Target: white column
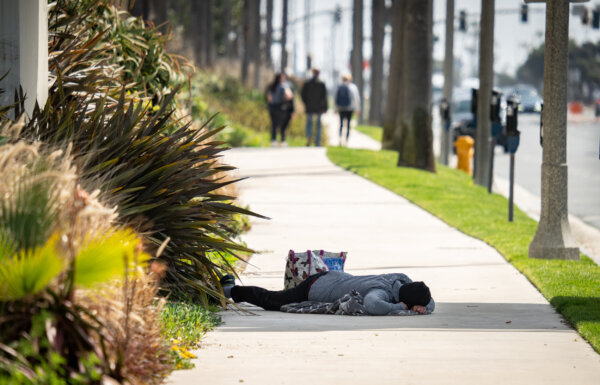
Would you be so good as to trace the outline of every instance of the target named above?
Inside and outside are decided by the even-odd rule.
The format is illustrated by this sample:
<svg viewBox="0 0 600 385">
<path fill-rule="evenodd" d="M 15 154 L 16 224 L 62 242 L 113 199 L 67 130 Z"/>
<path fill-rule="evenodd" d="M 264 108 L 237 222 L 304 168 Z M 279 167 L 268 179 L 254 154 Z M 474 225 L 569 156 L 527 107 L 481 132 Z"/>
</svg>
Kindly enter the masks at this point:
<svg viewBox="0 0 600 385">
<path fill-rule="evenodd" d="M 8 72 L 8 76 L 2 81 L 0 86 L 7 92 L 0 97 L 0 101 L 3 105 L 13 101 L 14 91 L 21 85 L 26 96 L 25 109 L 29 116 L 32 112 L 36 99 L 41 106 L 45 103 L 48 95 L 48 49 L 47 0 L 0 0 L 0 76 Z"/>
</svg>

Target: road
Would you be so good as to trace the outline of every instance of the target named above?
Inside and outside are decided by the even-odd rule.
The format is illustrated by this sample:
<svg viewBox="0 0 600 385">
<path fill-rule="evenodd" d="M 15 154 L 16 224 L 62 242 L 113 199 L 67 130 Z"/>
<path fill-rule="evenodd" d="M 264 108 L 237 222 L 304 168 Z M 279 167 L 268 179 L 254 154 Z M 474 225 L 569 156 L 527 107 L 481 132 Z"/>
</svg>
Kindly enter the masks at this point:
<svg viewBox="0 0 600 385">
<path fill-rule="evenodd" d="M 600 122 L 575 123 L 569 122 L 567 133 L 567 155 L 569 183 L 568 187 L 569 203 L 569 212 L 595 228 L 600 229 L 600 161 L 599 156 Z M 521 139 L 520 146 L 515 156 L 515 183 L 539 198 L 541 190 L 541 175 L 542 149 L 539 143 L 539 114 L 519 114 L 519 129 L 521 133 Z M 495 154 L 494 174 L 508 181 L 509 175 L 509 155 L 505 153 L 497 146 Z"/>
</svg>

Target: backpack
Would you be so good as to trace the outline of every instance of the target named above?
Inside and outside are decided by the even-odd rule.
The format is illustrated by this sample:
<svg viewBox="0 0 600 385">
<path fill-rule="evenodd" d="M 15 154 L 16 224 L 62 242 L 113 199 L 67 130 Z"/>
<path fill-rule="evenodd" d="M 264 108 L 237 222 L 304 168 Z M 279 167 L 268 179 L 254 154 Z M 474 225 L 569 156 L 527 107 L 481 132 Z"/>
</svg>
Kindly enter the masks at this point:
<svg viewBox="0 0 600 385">
<path fill-rule="evenodd" d="M 350 91 L 348 86 L 346 85 L 341 85 L 338 89 L 336 96 L 335 102 L 338 107 L 350 107 L 351 103 Z"/>
</svg>

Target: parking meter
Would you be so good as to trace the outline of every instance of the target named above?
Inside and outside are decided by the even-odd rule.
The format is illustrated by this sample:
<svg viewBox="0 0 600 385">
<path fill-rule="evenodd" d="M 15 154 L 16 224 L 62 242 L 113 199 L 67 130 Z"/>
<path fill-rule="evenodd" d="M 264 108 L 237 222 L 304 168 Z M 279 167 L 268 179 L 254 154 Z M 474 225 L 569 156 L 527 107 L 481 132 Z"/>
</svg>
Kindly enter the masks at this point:
<svg viewBox="0 0 600 385">
<path fill-rule="evenodd" d="M 520 133 L 518 130 L 518 109 L 520 104 L 518 99 L 514 97 L 510 97 L 507 102 L 506 121 L 506 130 L 505 134 L 507 139 L 508 150 L 510 154 L 514 154 L 517 150 L 519 145 L 520 137 Z"/>
<path fill-rule="evenodd" d="M 501 92 L 497 90 L 492 90 L 491 104 L 490 109 L 490 118 L 492 122 L 501 122 L 500 110 L 501 108 L 501 102 L 502 92 Z"/>
<path fill-rule="evenodd" d="M 514 167 L 515 161 L 514 156 L 518 148 L 520 139 L 520 133 L 518 129 L 518 115 L 519 101 L 516 97 L 512 96 L 507 100 L 506 123 L 506 129 L 505 133 L 507 142 L 507 147 L 510 154 L 510 172 L 509 180 L 510 184 L 509 191 L 509 211 L 508 215 L 509 223 L 513 221 L 514 184 Z"/>
<path fill-rule="evenodd" d="M 502 126 L 500 113 L 501 109 L 502 92 L 496 90 L 492 90 L 491 102 L 490 109 L 491 131 L 492 137 L 497 138 L 502 132 L 503 127 Z"/>
<path fill-rule="evenodd" d="M 450 121 L 450 106 L 446 98 L 442 98 L 440 102 L 440 114 L 442 119 L 446 122 Z"/>
<path fill-rule="evenodd" d="M 540 129 L 539 134 L 540 142 L 540 146 L 543 147 L 543 103 L 541 104 L 540 117 Z"/>
<path fill-rule="evenodd" d="M 471 110 L 472 114 L 476 117 L 477 113 L 477 109 L 478 93 L 478 89 L 474 88 L 472 88 Z"/>
</svg>

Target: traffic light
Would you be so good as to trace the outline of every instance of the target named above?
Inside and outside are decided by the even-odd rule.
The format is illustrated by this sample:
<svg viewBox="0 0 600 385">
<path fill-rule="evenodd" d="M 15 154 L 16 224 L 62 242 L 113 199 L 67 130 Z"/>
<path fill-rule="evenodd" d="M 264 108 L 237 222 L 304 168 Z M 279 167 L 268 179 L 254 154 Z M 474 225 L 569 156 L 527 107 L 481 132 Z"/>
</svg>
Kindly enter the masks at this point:
<svg viewBox="0 0 600 385">
<path fill-rule="evenodd" d="M 528 5 L 526 4 L 522 4 L 521 7 L 521 22 L 523 23 L 527 23 L 528 21 Z"/>
<path fill-rule="evenodd" d="M 592 13 L 592 28 L 595 29 L 600 29 L 600 7 L 597 7 Z"/>
<path fill-rule="evenodd" d="M 589 8 L 587 7 L 583 7 L 583 10 L 581 16 L 581 21 L 583 25 L 589 25 L 590 21 L 590 15 Z"/>
<path fill-rule="evenodd" d="M 459 31 L 466 32 L 467 28 L 466 21 L 466 11 L 462 10 L 459 13 Z"/>
<path fill-rule="evenodd" d="M 336 6 L 334 13 L 334 19 L 335 23 L 339 23 L 341 22 L 342 14 L 342 10 L 340 6 Z"/>
</svg>

